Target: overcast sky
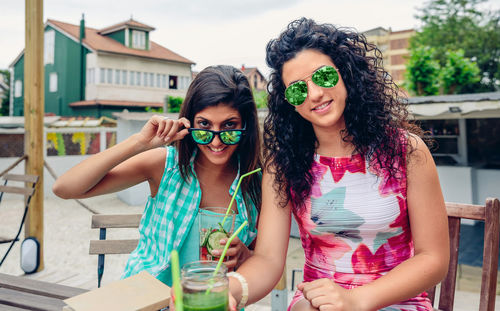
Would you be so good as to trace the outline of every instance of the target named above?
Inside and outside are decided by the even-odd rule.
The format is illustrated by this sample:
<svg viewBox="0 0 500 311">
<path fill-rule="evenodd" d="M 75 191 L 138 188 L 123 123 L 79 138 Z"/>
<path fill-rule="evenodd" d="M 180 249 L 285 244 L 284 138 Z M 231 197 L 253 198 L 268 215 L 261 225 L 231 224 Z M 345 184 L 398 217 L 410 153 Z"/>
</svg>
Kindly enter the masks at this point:
<svg viewBox="0 0 500 311">
<path fill-rule="evenodd" d="M 267 76 L 268 69 L 265 63 L 265 47 L 267 42 L 278 35 L 290 21 L 302 16 L 313 18 L 319 22 L 329 22 L 338 26 L 349 27 L 362 31 L 381 26 L 395 31 L 418 27 L 420 23 L 414 16 L 424 2 L 412 0 L 351 0 L 347 1 L 335 0 L 205 0 L 124 0 L 120 1 L 100 0 L 44 0 L 44 22 L 49 18 L 78 25 L 83 12 L 85 14 L 86 26 L 100 29 L 127 20 L 132 16 L 136 20 L 156 28 L 150 35 L 150 39 L 195 62 L 193 70 L 198 71 L 212 64 L 228 64 L 240 67 L 243 63 L 248 67 L 257 67 Z M 25 1 L 19 0 L 0 0 L 0 69 L 7 68 L 24 47 Z M 494 9 L 500 9 L 500 0 L 488 0 L 485 6 Z"/>
</svg>

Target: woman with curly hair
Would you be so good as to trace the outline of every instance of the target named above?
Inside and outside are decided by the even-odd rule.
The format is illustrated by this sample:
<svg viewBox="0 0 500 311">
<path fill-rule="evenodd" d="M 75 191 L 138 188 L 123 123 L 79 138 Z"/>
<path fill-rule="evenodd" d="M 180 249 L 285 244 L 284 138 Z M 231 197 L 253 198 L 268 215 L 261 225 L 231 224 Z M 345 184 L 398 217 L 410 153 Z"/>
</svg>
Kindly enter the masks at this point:
<svg viewBox="0 0 500 311">
<path fill-rule="evenodd" d="M 383 69 L 380 51 L 355 31 L 303 18 L 290 23 L 280 36 L 268 42 L 266 60 L 272 71 L 269 84 L 269 114 L 265 121 L 265 172 L 263 178 L 263 195 L 256 248 L 253 256 L 246 261 L 230 279 L 231 293 L 239 307 L 258 300 L 268 293 L 279 279 L 285 263 L 292 213 L 297 221 L 305 254 L 304 280 L 299 286 L 288 310 L 433 310 L 425 291 L 440 281 L 446 275 L 449 256 L 447 217 L 436 168 L 429 150 L 421 138 L 421 129 L 409 123 L 405 102 L 392 79 Z"/>
</svg>

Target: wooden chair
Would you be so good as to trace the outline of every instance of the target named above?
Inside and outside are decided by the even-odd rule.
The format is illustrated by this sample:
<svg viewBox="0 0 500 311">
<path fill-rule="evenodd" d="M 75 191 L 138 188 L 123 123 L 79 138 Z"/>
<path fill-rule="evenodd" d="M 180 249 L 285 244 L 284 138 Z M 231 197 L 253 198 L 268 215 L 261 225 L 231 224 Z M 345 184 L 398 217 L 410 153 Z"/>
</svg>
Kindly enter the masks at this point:
<svg viewBox="0 0 500 311">
<path fill-rule="evenodd" d="M 142 214 L 109 215 L 97 214 L 92 216 L 91 228 L 100 228 L 100 233 L 99 240 L 90 240 L 89 254 L 94 255 L 98 255 L 98 265 L 97 269 L 98 279 L 98 287 L 100 287 L 102 278 L 104 272 L 105 256 L 107 254 L 129 254 L 137 247 L 138 239 L 132 239 L 110 240 L 106 239 L 106 235 L 107 229 L 120 228 L 138 228 L 141 220 Z M 287 303 L 286 274 L 286 266 L 281 278 L 272 293 L 271 302 L 273 310 L 285 310 Z"/>
<path fill-rule="evenodd" d="M 495 307 L 498 264 L 499 248 L 499 236 L 500 206 L 499 199 L 487 198 L 485 205 L 476 205 L 452 203 L 446 203 L 449 225 L 450 247 L 450 262 L 448 272 L 445 278 L 441 283 L 439 299 L 438 310 L 448 311 L 452 311 L 454 302 L 456 281 L 461 219 L 468 219 L 484 221 L 485 225 L 484 232 L 483 261 L 479 311 L 493 311 Z M 435 291 L 435 287 L 427 291 L 431 300 L 434 305 Z"/>
<path fill-rule="evenodd" d="M 6 174 L 1 178 L 4 180 L 4 184 L 0 186 L 0 203 L 5 193 L 16 195 L 20 195 L 24 196 L 25 200 L 24 199 L 25 205 L 24 212 L 20 223 L 19 228 L 16 234 L 13 238 L 4 237 L 0 237 L 0 244 L 7 243 L 11 243 L 0 262 L 0 266 L 2 265 L 15 243 L 19 238 L 28 210 L 29 205 L 31 198 L 34 194 L 36 185 L 38 181 L 39 177 L 35 175 L 19 174 Z M 24 183 L 24 186 L 14 185 L 13 187 L 10 183 L 8 186 L 8 182 L 13 182 Z"/>
<path fill-rule="evenodd" d="M 141 220 L 142 214 L 110 215 L 97 214 L 92 216 L 91 228 L 99 228 L 100 230 L 99 240 L 90 240 L 89 254 L 94 255 L 98 255 L 98 265 L 97 269 L 98 279 L 98 287 L 100 287 L 102 278 L 104 271 L 104 262 L 106 254 L 129 254 L 137 247 L 138 239 L 130 239 L 112 240 L 106 239 L 106 230 L 113 228 L 138 228 Z"/>
</svg>

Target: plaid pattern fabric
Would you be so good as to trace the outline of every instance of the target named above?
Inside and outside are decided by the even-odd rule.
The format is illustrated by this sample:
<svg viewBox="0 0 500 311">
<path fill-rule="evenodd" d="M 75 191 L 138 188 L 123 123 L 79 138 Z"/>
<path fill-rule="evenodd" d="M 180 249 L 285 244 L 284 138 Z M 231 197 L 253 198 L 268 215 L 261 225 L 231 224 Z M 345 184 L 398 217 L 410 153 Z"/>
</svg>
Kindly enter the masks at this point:
<svg viewBox="0 0 500 311">
<path fill-rule="evenodd" d="M 194 170 L 194 162 L 196 151 L 191 158 L 191 172 L 194 177 L 187 182 L 182 179 L 179 168 L 177 150 L 173 147 L 168 145 L 165 169 L 157 195 L 153 198 L 149 196 L 139 227 L 140 239 L 137 247 L 129 256 L 122 279 L 136 274 L 143 270 L 147 271 L 155 277 L 170 266 L 170 254 L 172 250 L 181 248 L 197 215 L 201 198 L 201 189 Z M 256 235 L 257 210 L 252 204 L 251 213 L 251 223 L 242 230 L 238 236 L 242 242 L 248 245 L 252 242 Z M 243 220 L 249 220 L 241 190 L 237 194 L 233 204 L 237 205 L 239 215 Z M 229 190 L 230 195 L 234 194 L 240 174 L 238 168 L 238 173 Z"/>
</svg>

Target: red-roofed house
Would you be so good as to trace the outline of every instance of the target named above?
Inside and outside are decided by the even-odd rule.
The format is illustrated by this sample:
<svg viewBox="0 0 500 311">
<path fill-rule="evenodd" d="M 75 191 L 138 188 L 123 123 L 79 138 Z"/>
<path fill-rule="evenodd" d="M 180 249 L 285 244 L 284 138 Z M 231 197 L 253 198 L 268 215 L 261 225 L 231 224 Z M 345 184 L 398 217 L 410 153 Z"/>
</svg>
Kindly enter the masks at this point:
<svg viewBox="0 0 500 311">
<path fill-rule="evenodd" d="M 262 74 L 257 68 L 258 67 L 246 67 L 242 64 L 241 70 L 247 77 L 252 88 L 259 91 L 264 90 L 266 89 L 267 81 L 265 77 Z"/>
<path fill-rule="evenodd" d="M 166 96 L 184 97 L 192 78 L 191 68 L 194 62 L 150 40 L 150 33 L 154 28 L 132 19 L 100 30 L 86 27 L 83 18 L 79 26 L 59 21 L 48 19 L 45 25 L 44 47 L 45 81 L 45 112 L 65 116 L 91 116 L 95 117 L 110 116 L 112 112 L 121 111 L 126 108 L 130 111 L 144 111 L 146 107 L 159 108 L 164 106 Z M 17 116 L 23 115 L 24 55 L 24 50 L 11 64 L 13 87 L 13 105 L 9 114 Z"/>
</svg>

